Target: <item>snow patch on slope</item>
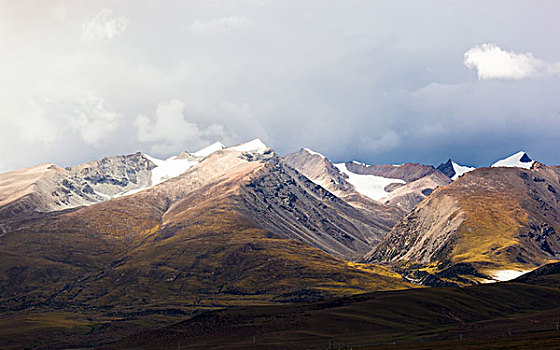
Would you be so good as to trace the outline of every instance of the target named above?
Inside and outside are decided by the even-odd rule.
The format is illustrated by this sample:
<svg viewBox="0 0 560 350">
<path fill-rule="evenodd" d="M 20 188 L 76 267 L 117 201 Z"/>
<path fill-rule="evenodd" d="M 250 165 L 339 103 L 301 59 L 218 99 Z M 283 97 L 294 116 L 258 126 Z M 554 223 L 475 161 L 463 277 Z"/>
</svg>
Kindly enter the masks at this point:
<svg viewBox="0 0 560 350">
<path fill-rule="evenodd" d="M 491 271 L 491 276 L 494 280 L 502 282 L 503 281 L 508 281 L 516 278 L 524 274 L 533 271 L 531 270 L 497 270 L 492 272 Z"/>
<path fill-rule="evenodd" d="M 185 159 L 177 159 L 174 157 L 169 158 L 165 160 L 158 159 L 147 155 L 145 155 L 148 159 L 152 161 L 158 167 L 152 169 L 151 186 L 156 185 L 164 181 L 182 174 L 188 169 L 199 162 Z"/>
<path fill-rule="evenodd" d="M 518 167 L 528 169 L 530 169 L 534 162 L 528 156 L 525 151 L 521 151 L 514 154 L 504 159 L 498 161 L 491 165 L 491 167 Z"/>
<path fill-rule="evenodd" d="M 217 151 L 224 149 L 226 147 L 220 142 L 216 142 L 196 152 L 192 153 L 193 156 L 198 157 L 206 157 L 211 154 Z"/>
<path fill-rule="evenodd" d="M 348 170 L 345 163 L 334 164 L 340 171 L 348 176 L 347 181 L 354 186 L 357 192 L 370 198 L 375 200 L 379 200 L 388 196 L 389 192 L 385 191 L 385 187 L 392 183 L 400 183 L 405 184 L 406 182 L 401 179 L 389 178 L 373 175 L 368 175 L 356 174 Z"/>
<path fill-rule="evenodd" d="M 472 167 L 464 166 L 458 164 L 453 161 L 452 162 L 453 169 L 455 173 L 455 174 L 452 178 L 452 180 L 454 180 L 465 173 L 469 172 L 476 169 L 477 168 Z"/>
</svg>

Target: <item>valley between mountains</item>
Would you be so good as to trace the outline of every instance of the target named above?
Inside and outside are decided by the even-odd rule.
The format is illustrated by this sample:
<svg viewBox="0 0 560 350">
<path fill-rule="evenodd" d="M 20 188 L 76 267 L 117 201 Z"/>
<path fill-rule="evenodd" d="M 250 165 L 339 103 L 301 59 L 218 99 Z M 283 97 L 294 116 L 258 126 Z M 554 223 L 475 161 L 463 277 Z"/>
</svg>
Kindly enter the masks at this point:
<svg viewBox="0 0 560 350">
<path fill-rule="evenodd" d="M 386 341 L 420 339 L 447 341 L 478 321 L 500 330 L 497 319 L 513 317 L 513 323 L 522 324 L 524 315 L 539 312 L 540 318 L 552 322 L 548 313 L 558 309 L 558 262 L 560 258 L 560 166 L 544 165 L 522 151 L 479 169 L 458 164 L 451 159 L 437 166 L 413 163 L 370 165 L 357 162 L 334 163 L 318 152 L 304 148 L 282 157 L 258 139 L 229 147 L 216 143 L 196 152 L 183 151 L 167 159 L 158 159 L 142 153 L 109 157 L 66 168 L 48 163 L 0 174 L 0 347 L 8 349 L 31 348 L 176 348 L 178 344 L 184 348 L 258 348 L 245 342 L 256 337 L 266 339 L 261 348 L 323 348 L 334 337 L 355 333 L 358 338 L 375 328 L 378 335 L 362 343 L 382 346 Z M 406 313 L 419 319 L 410 338 L 406 338 L 407 329 L 396 325 Z M 283 333 L 290 345 L 281 343 Z"/>
</svg>

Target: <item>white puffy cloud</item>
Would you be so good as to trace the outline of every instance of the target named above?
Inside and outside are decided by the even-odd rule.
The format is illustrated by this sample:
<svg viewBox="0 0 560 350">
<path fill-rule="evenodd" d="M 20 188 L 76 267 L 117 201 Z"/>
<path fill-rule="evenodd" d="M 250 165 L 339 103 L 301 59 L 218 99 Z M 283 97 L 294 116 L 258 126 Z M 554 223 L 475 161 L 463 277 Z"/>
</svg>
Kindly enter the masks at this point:
<svg viewBox="0 0 560 350">
<path fill-rule="evenodd" d="M 547 63 L 542 60 L 537 58 L 531 53 L 517 53 L 504 50 L 493 44 L 485 44 L 469 49 L 464 55 L 464 65 L 477 71 L 478 78 L 482 80 L 493 79 L 520 79 L 551 75 L 558 75 L 560 72 L 560 63 L 552 64 Z"/>
<path fill-rule="evenodd" d="M 151 144 L 151 152 L 161 153 L 170 152 L 176 152 L 187 143 L 195 143 L 204 137 L 219 138 L 223 137 L 224 129 L 221 125 L 214 123 L 205 128 L 201 128 L 195 123 L 190 122 L 185 119 L 184 113 L 186 105 L 181 100 L 173 99 L 174 100 L 160 102 L 157 106 L 153 117 L 149 117 L 144 115 L 138 115 L 135 120 L 135 125 L 137 129 L 137 137 L 139 142 L 146 142 Z"/>
<path fill-rule="evenodd" d="M 247 29 L 253 27 L 253 22 L 250 17 L 244 16 L 229 16 L 221 18 L 205 21 L 198 19 L 194 21 L 190 28 L 191 31 L 197 34 L 215 34 L 226 33 L 236 29 Z"/>
<path fill-rule="evenodd" d="M 117 36 L 122 34 L 126 29 L 128 21 L 127 17 L 114 17 L 111 9 L 103 9 L 92 19 L 83 25 L 83 34 L 89 38 L 98 38 L 108 40 L 112 39 Z"/>
</svg>

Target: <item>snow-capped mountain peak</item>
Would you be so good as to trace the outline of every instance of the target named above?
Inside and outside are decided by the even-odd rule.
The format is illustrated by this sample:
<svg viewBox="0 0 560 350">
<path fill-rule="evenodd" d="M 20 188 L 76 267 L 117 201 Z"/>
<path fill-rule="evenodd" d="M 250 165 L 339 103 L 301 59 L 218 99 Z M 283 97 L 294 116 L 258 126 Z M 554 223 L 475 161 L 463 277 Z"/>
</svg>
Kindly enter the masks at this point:
<svg viewBox="0 0 560 350">
<path fill-rule="evenodd" d="M 196 152 L 195 152 L 191 154 L 195 157 L 205 157 L 215 152 L 227 148 L 220 142 L 215 142 L 215 143 L 203 148 Z"/>
<path fill-rule="evenodd" d="M 228 148 L 228 149 L 237 151 L 250 153 L 261 154 L 265 153 L 269 148 L 266 144 L 265 144 L 258 138 L 245 143 L 244 143 L 234 146 Z"/>
<path fill-rule="evenodd" d="M 491 167 L 518 167 L 527 169 L 531 168 L 534 162 L 527 154 L 525 151 L 520 151 L 504 159 L 498 161 L 491 165 Z"/>
<path fill-rule="evenodd" d="M 317 155 L 325 159 L 326 157 L 322 154 L 314 151 L 308 148 L 303 148 L 303 150 L 312 155 Z"/>
<path fill-rule="evenodd" d="M 149 160 L 153 162 L 156 166 L 151 172 L 151 186 L 156 185 L 166 180 L 180 175 L 196 164 L 198 164 L 201 159 L 206 157 L 213 153 L 223 149 L 234 150 L 242 152 L 257 153 L 263 154 L 269 148 L 259 139 L 255 139 L 251 141 L 227 148 L 220 142 L 216 142 L 198 151 L 191 154 L 184 152 L 187 156 L 186 157 L 176 156 L 171 157 L 165 160 L 157 158 L 144 154 Z"/>
<path fill-rule="evenodd" d="M 460 176 L 467 172 L 477 169 L 473 167 L 461 165 L 457 163 L 450 159 L 448 161 L 439 165 L 437 169 L 452 180 L 456 180 Z"/>
<path fill-rule="evenodd" d="M 455 173 L 451 178 L 453 180 L 457 179 L 460 176 L 466 173 L 476 169 L 475 167 L 472 167 L 460 165 L 452 161 L 452 166 Z"/>
</svg>

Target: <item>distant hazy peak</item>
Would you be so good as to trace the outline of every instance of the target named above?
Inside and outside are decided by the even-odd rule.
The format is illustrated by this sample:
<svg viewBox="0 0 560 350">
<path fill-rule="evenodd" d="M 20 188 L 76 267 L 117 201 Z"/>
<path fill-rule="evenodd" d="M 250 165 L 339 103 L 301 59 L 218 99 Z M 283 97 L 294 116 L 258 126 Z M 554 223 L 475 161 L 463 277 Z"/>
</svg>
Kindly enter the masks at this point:
<svg viewBox="0 0 560 350">
<path fill-rule="evenodd" d="M 504 159 L 498 161 L 491 165 L 491 167 L 518 167 L 527 169 L 531 168 L 534 162 L 527 154 L 525 151 L 520 151 Z"/>
</svg>

